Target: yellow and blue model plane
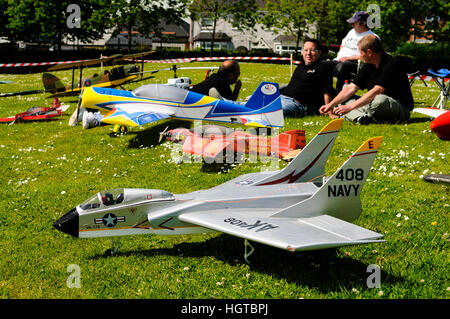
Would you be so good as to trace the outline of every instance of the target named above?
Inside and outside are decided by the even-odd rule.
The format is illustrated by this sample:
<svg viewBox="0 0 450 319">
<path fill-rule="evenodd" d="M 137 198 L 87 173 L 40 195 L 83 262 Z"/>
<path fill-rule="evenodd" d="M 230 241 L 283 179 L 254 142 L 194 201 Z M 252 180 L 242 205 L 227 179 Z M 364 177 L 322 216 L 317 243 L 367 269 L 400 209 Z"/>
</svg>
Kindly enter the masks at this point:
<svg viewBox="0 0 450 319">
<path fill-rule="evenodd" d="M 94 87 L 84 88 L 81 105 L 88 111 L 99 111 L 104 116 L 101 122 L 129 127 L 139 126 L 168 118 L 187 120 L 199 120 L 240 124 L 255 127 L 282 127 L 284 123 L 279 87 L 277 83 L 262 82 L 251 96 L 247 102 L 236 102 L 228 100 L 218 99 L 173 86 L 161 84 L 150 84 L 142 86 L 132 91 L 128 91 L 109 88 Z"/>
</svg>

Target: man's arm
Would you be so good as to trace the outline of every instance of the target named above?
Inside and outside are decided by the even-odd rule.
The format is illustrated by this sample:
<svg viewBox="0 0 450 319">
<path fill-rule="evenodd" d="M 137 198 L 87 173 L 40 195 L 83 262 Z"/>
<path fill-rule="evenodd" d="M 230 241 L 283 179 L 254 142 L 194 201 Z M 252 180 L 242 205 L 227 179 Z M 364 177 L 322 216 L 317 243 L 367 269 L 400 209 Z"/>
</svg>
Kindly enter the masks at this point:
<svg viewBox="0 0 450 319">
<path fill-rule="evenodd" d="M 360 55 L 353 55 L 355 56 L 350 56 L 342 57 L 338 59 L 338 62 L 352 61 L 356 61 L 360 59 Z"/>
<path fill-rule="evenodd" d="M 347 105 L 343 105 L 339 106 L 334 109 L 333 113 L 338 115 L 342 115 L 346 114 L 352 110 L 356 109 L 364 105 L 366 105 L 373 101 L 376 96 L 383 93 L 385 91 L 384 87 L 377 85 L 372 88 L 372 89 L 365 93 L 362 97 L 351 103 Z"/>
<path fill-rule="evenodd" d="M 235 84 L 234 89 L 232 93 L 232 100 L 235 101 L 237 100 L 242 84 L 240 80 L 236 80 L 238 81 Z"/>
</svg>

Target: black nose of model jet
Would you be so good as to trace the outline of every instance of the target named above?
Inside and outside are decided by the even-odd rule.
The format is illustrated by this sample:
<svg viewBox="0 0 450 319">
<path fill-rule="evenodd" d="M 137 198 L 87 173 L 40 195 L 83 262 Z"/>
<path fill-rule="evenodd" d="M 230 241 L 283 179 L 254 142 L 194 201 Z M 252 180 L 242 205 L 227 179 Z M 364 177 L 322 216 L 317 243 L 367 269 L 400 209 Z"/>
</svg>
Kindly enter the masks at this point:
<svg viewBox="0 0 450 319">
<path fill-rule="evenodd" d="M 76 209 L 77 208 L 74 208 L 64 215 L 53 224 L 54 227 L 59 230 L 72 236 L 77 237 L 78 237 L 79 225 L 79 215 Z"/>
</svg>

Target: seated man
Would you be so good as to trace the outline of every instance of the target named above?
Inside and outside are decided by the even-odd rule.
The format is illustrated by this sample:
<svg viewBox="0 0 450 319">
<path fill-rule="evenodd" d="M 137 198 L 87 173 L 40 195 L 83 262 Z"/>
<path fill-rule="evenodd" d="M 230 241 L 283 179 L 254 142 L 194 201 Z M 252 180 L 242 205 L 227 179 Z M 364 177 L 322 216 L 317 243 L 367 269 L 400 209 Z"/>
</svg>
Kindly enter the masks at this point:
<svg viewBox="0 0 450 319">
<path fill-rule="evenodd" d="M 358 47 L 364 64 L 353 83 L 343 89 L 331 102 L 324 105 L 319 109 L 322 114 L 328 114 L 332 117 L 340 116 L 348 120 L 364 124 L 368 124 L 374 122 L 386 122 L 391 123 L 408 121 L 410 117 L 410 112 L 413 108 L 414 100 L 411 92 L 407 75 L 400 62 L 388 54 L 384 52 L 380 39 L 374 35 L 367 35 L 358 42 Z M 369 89 L 361 98 L 348 100 L 360 89 Z M 345 102 L 348 104 L 337 106 Z"/>
<path fill-rule="evenodd" d="M 337 56 L 333 61 L 334 65 L 333 75 L 337 77 L 336 91 L 340 92 L 346 80 L 350 81 L 352 79 L 352 75 L 357 73 L 358 65 L 358 61 L 360 58 L 360 53 L 357 46 L 359 40 L 365 36 L 370 34 L 375 35 L 367 26 L 367 20 L 369 16 L 369 12 L 359 11 L 346 21 L 352 25 L 352 29 L 348 32 L 346 36 L 342 41 L 340 49 Z"/>
<path fill-rule="evenodd" d="M 303 117 L 307 115 L 319 114 L 319 107 L 325 103 L 330 101 L 334 92 L 332 72 L 331 65 L 321 61 L 322 51 L 318 40 L 308 39 L 304 41 L 302 53 L 304 63 L 300 64 L 295 70 L 289 83 L 286 87 L 281 90 L 281 98 L 284 117 Z"/>
<path fill-rule="evenodd" d="M 224 98 L 228 100 L 236 101 L 237 98 L 242 85 L 240 80 L 238 80 L 240 73 L 240 68 L 239 63 L 235 60 L 225 60 L 221 65 L 219 69 L 218 73 L 212 75 L 206 79 L 202 82 L 192 86 L 189 88 L 191 91 L 210 96 L 216 98 Z M 230 85 L 235 84 L 234 91 L 232 91 Z"/>
</svg>

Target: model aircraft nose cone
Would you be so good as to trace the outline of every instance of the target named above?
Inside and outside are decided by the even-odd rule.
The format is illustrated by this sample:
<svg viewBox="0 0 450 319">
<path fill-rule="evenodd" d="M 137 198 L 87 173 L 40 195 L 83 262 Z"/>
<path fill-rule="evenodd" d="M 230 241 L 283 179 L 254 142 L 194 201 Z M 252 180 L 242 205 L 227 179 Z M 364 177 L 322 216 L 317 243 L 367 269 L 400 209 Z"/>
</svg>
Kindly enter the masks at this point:
<svg viewBox="0 0 450 319">
<path fill-rule="evenodd" d="M 54 227 L 59 230 L 72 236 L 77 237 L 78 237 L 79 225 L 79 215 L 76 209 L 77 208 L 74 208 L 64 215 L 53 224 Z"/>
</svg>

